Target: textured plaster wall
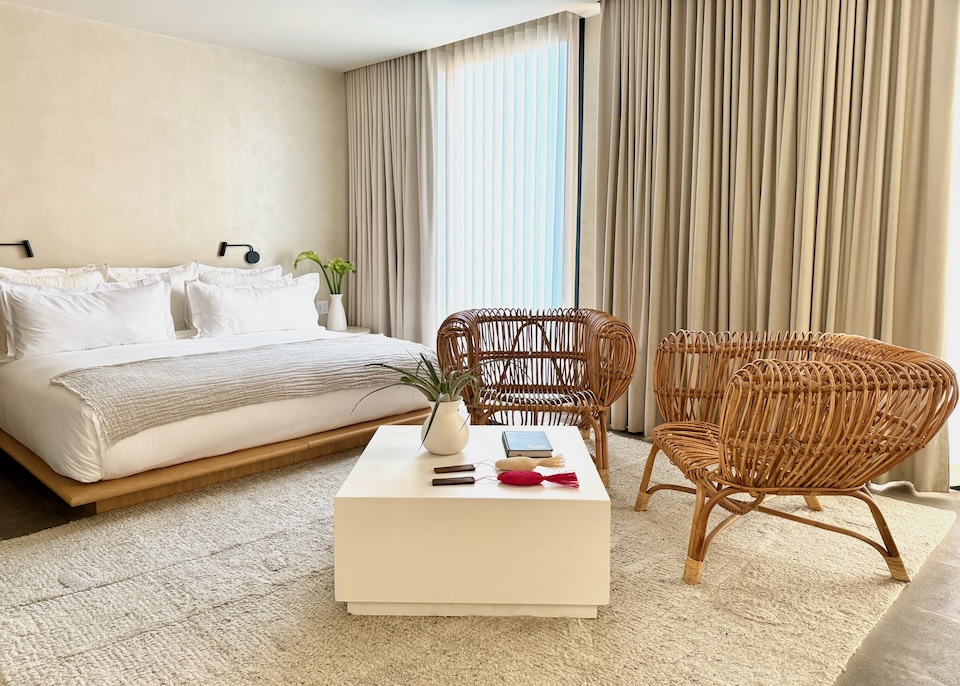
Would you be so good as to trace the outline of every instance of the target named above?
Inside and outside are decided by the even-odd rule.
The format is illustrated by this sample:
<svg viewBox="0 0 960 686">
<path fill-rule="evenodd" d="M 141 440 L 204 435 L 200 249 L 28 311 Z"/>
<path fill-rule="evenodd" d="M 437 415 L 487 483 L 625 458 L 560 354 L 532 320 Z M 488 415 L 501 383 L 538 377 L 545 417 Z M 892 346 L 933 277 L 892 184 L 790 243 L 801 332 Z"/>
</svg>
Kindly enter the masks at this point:
<svg viewBox="0 0 960 686">
<path fill-rule="evenodd" d="M 347 240 L 347 169 L 345 83 L 341 73 L 0 3 L 0 243 L 30 239 L 38 257 L 27 260 L 17 248 L 0 248 L 0 265 L 27 268 L 105 262 L 116 265 L 168 266 L 195 259 L 219 266 L 243 266 L 243 249 L 232 249 L 224 259 L 215 256 L 220 241 L 252 243 L 262 255 L 261 265 L 280 263 L 289 268 L 296 253 L 313 248 L 325 256 L 345 255 Z"/>
</svg>

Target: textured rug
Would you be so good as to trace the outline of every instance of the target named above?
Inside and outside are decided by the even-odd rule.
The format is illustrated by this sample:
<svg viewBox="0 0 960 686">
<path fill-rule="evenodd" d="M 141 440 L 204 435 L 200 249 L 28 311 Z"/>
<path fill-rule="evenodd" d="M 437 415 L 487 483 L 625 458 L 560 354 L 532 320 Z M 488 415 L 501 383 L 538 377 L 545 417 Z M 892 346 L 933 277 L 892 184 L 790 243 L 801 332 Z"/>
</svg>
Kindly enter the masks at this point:
<svg viewBox="0 0 960 686">
<path fill-rule="evenodd" d="M 611 436 L 612 557 L 611 603 L 594 619 L 354 617 L 333 599 L 333 497 L 360 451 L 355 451 L 89 519 L 0 544 L 0 680 L 10 685 L 127 684 L 551 684 L 753 684 L 804 685 L 831 684 L 862 640 L 904 587 L 890 579 L 881 556 L 862 542 L 771 517 L 750 515 L 720 535 L 708 555 L 701 584 L 692 588 L 681 581 L 693 499 L 673 491 L 656 494 L 647 513 L 632 511 L 647 443 Z M 946 533 L 955 514 L 883 498 L 881 504 L 912 574 Z M 865 505 L 826 498 L 822 517 L 870 532 L 871 520 Z M 665 460 L 658 464 L 655 481 L 679 481 L 679 473 Z M 800 498 L 774 501 L 784 509 L 804 509 Z"/>
</svg>

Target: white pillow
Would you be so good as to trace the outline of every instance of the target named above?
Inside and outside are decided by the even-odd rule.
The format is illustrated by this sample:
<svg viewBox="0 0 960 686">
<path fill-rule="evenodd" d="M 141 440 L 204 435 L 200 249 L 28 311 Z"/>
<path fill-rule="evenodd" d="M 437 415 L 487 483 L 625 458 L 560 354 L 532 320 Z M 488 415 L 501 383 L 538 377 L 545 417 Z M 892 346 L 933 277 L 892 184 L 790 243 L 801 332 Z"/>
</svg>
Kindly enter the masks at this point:
<svg viewBox="0 0 960 686">
<path fill-rule="evenodd" d="M 80 267 L 56 268 L 44 268 L 23 270 L 12 268 L 0 267 L 0 279 L 12 280 L 16 277 L 55 276 L 70 275 L 92 272 L 101 273 L 100 265 L 91 264 Z"/>
<path fill-rule="evenodd" d="M 104 278 L 99 270 L 71 273 L 29 274 L 15 270 L 2 270 L 0 274 L 0 281 L 14 283 L 29 284 L 62 288 L 83 288 L 104 283 Z"/>
<path fill-rule="evenodd" d="M 145 277 L 166 274 L 170 277 L 170 282 L 172 287 L 170 308 L 176 330 L 184 330 L 190 328 L 187 322 L 185 314 L 185 285 L 187 281 L 198 279 L 199 269 L 195 261 L 175 267 L 167 268 L 137 267 L 130 268 L 106 266 L 108 281 L 119 282 L 139 280 Z"/>
<path fill-rule="evenodd" d="M 83 350 L 118 345 L 176 340 L 169 307 L 171 286 L 166 280 L 156 280 L 142 285 L 109 289 L 103 287 L 87 292 L 54 292 L 21 288 L 6 288 L 3 295 L 14 333 L 11 351 L 17 359 L 73 350 Z"/>
<path fill-rule="evenodd" d="M 13 360 L 16 347 L 16 328 L 13 321 L 13 315 L 8 303 L 7 294 L 12 291 L 42 292 L 55 294 L 64 293 L 88 293 L 103 290 L 121 290 L 140 286 L 160 281 L 169 284 L 169 276 L 161 275 L 133 282 L 101 283 L 82 288 L 63 288 L 38 284 L 26 284 L 0 280 L 0 351 L 0 362 Z"/>
<path fill-rule="evenodd" d="M 263 268 L 250 269 L 238 268 L 221 268 L 198 264 L 200 281 L 209 284 L 227 285 L 268 281 L 279 279 L 283 276 L 283 267 L 279 265 Z"/>
<path fill-rule="evenodd" d="M 281 275 L 282 267 L 278 265 L 274 267 L 253 270 L 237 269 L 216 269 L 199 263 L 200 273 L 198 281 L 209 284 L 224 285 L 239 285 L 247 283 L 265 283 L 277 281 L 284 282 L 289 282 L 293 280 L 293 275 Z M 195 329 L 189 299 L 185 299 L 185 320 L 188 328 Z"/>
<path fill-rule="evenodd" d="M 105 283 L 102 274 L 95 265 L 89 265 L 94 269 L 80 268 L 69 268 L 73 271 L 51 268 L 47 269 L 23 270 L 0 268 L 0 284 L 28 284 L 36 287 L 77 288 L 81 289 Z M 2 293 L 0 293 L 0 362 L 12 358 L 13 350 L 8 348 Z"/>
<path fill-rule="evenodd" d="M 209 337 L 266 331 L 311 328 L 319 328 L 314 299 L 319 289 L 319 274 L 311 273 L 289 281 L 281 280 L 259 283 L 224 286 L 195 281 L 187 284 L 187 298 L 195 326 L 200 337 Z"/>
</svg>

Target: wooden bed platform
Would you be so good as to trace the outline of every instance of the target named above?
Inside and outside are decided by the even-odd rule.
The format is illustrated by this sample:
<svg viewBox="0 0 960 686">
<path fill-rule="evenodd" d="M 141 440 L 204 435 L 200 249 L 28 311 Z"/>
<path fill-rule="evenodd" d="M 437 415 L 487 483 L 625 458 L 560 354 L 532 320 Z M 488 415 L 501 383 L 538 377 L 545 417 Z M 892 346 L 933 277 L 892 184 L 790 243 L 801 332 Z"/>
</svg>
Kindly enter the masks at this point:
<svg viewBox="0 0 960 686">
<path fill-rule="evenodd" d="M 41 458 L 4 432 L 0 430 L 0 448 L 23 466 L 68 504 L 91 513 L 99 513 L 161 498 L 183 492 L 308 460 L 366 444 L 379 426 L 386 424 L 421 424 L 429 414 L 429 409 L 423 409 L 348 426 L 303 437 L 151 470 L 122 478 L 91 483 L 82 483 L 56 473 Z"/>
</svg>

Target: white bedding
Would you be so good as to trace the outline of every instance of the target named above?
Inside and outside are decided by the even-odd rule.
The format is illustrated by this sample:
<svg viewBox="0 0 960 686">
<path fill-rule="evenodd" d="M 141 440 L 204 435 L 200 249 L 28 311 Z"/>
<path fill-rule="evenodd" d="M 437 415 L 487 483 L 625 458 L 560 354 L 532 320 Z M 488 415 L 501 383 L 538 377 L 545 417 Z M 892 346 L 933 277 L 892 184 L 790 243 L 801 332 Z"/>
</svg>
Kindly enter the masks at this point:
<svg viewBox="0 0 960 686">
<path fill-rule="evenodd" d="M 317 397 L 278 401 L 246 406 L 149 429 L 110 446 L 102 439 L 96 416 L 87 404 L 67 389 L 49 382 L 51 376 L 68 370 L 138 360 L 228 350 L 278 343 L 350 336 L 320 329 L 257 333 L 209 338 L 182 338 L 171 342 L 128 345 L 39 356 L 0 364 L 0 428 L 45 460 L 56 472 L 81 482 L 118 478 L 151 469 L 297 437 L 427 407 L 424 396 L 406 387 L 378 391 L 359 402 L 371 389 L 333 391 Z"/>
</svg>

